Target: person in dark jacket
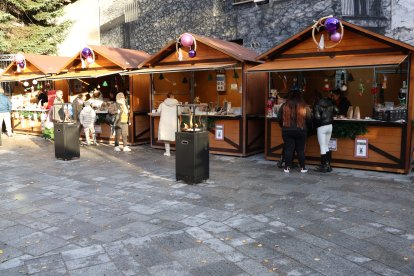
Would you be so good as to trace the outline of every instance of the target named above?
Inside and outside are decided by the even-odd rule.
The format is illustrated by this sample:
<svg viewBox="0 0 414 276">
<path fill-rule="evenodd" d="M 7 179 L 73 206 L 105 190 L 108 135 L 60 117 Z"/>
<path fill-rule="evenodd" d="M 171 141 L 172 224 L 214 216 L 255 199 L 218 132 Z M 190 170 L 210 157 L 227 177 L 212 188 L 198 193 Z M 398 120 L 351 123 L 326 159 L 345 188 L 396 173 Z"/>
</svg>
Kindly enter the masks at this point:
<svg viewBox="0 0 414 276">
<path fill-rule="evenodd" d="M 344 94 L 343 92 L 342 92 L 338 89 L 337 89 L 332 92 L 332 99 L 335 105 L 337 106 L 338 110 L 338 115 L 341 115 L 346 116 L 348 110 L 351 105 L 351 103 L 348 99 Z"/>
<path fill-rule="evenodd" d="M 330 165 L 332 153 L 329 149 L 329 142 L 331 138 L 333 128 L 332 125 L 334 116 L 338 111 L 335 105 L 331 99 L 319 97 L 319 99 L 316 103 L 314 107 L 314 115 L 313 113 L 314 121 L 314 125 L 317 129 L 317 136 L 320 147 L 321 159 L 321 166 L 316 169 L 316 171 L 323 172 L 329 172 L 333 170 Z"/>
<path fill-rule="evenodd" d="M 307 129 L 312 125 L 312 113 L 304 100 L 300 90 L 292 90 L 287 101 L 281 107 L 278 112 L 279 124 L 282 128 L 282 137 L 284 141 L 284 147 L 285 163 L 284 172 L 289 174 L 294 152 L 296 151 L 300 165 L 302 174 L 307 172 L 305 165 L 305 148 L 307 136 Z"/>
</svg>

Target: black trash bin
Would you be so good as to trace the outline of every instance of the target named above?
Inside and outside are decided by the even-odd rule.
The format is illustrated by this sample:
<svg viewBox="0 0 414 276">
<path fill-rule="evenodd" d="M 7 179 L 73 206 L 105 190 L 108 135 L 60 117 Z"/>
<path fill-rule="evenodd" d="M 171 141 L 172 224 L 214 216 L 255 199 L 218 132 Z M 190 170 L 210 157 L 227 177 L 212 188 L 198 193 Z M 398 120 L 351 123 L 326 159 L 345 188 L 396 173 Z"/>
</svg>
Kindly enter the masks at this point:
<svg viewBox="0 0 414 276">
<path fill-rule="evenodd" d="M 201 182 L 209 178 L 209 148 L 208 133 L 205 131 L 201 132 L 176 132 L 176 180 L 182 180 L 189 184 L 193 184 Z"/>
<path fill-rule="evenodd" d="M 79 124 L 75 123 L 54 123 L 54 132 L 55 154 L 55 158 L 66 160 L 70 160 L 74 158 L 80 158 L 79 129 Z"/>
<path fill-rule="evenodd" d="M 52 117 L 54 124 L 54 133 L 55 155 L 56 158 L 66 160 L 70 160 L 74 158 L 80 158 L 79 130 L 80 126 L 73 118 L 73 111 L 72 104 L 68 103 L 63 103 L 61 104 L 54 104 L 52 110 Z"/>
</svg>

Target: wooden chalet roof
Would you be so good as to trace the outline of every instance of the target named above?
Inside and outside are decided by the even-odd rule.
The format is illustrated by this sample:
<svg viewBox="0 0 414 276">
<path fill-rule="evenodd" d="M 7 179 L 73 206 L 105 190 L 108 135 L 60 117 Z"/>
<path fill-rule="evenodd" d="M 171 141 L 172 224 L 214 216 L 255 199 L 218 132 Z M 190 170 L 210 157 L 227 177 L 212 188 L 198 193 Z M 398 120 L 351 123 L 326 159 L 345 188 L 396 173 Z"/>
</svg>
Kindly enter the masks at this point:
<svg viewBox="0 0 414 276">
<path fill-rule="evenodd" d="M 137 50 L 120 48 L 115 48 L 106 46 L 90 45 L 86 45 L 94 51 L 96 59 L 96 64 L 92 66 L 95 70 L 99 68 L 105 71 L 104 64 L 111 64 L 112 67 L 117 67 L 118 70 L 127 70 L 137 68 L 139 64 L 151 56 L 145 52 Z M 66 71 L 73 69 L 80 64 L 80 56 L 78 51 L 65 65 L 63 69 Z M 97 60 L 105 59 L 106 61 L 102 63 Z"/>
<path fill-rule="evenodd" d="M 265 61 L 271 61 L 284 55 L 293 48 L 298 47 L 298 45 L 306 43 L 306 41 L 312 40 L 314 48 L 307 53 L 316 56 L 329 55 L 329 53 L 342 50 L 344 55 L 346 51 L 350 54 L 356 51 L 355 47 L 362 46 L 361 44 L 357 45 L 352 45 L 347 49 L 341 49 L 344 40 L 348 40 L 362 38 L 373 43 L 376 43 L 374 49 L 370 49 L 370 45 L 365 45 L 366 47 L 362 47 L 365 52 L 369 53 L 375 51 L 375 49 L 391 52 L 391 51 L 398 52 L 398 51 L 406 53 L 414 51 L 414 46 L 405 43 L 379 34 L 345 21 L 341 20 L 344 27 L 344 39 L 337 47 L 318 52 L 317 48 L 312 39 L 312 25 L 271 49 L 257 57 L 258 60 Z M 305 51 L 301 53 L 304 55 Z"/>
<path fill-rule="evenodd" d="M 63 66 L 71 59 L 70 57 L 50 56 L 46 55 L 28 54 L 23 54 L 25 58 L 26 62 L 26 69 L 21 71 L 22 72 L 17 72 L 16 65 L 13 61 L 3 72 L 0 76 L 0 81 L 18 81 L 38 78 L 59 73 Z"/>
<path fill-rule="evenodd" d="M 227 60 L 232 59 L 241 62 L 250 62 L 259 63 L 256 59 L 258 55 L 257 53 L 238 44 L 214 38 L 212 38 L 194 34 L 190 34 L 196 39 L 197 47 L 197 57 L 189 61 L 193 63 L 202 62 L 206 62 L 207 58 L 213 60 L 215 52 L 219 52 L 223 57 L 225 56 L 229 59 Z M 166 44 L 162 49 L 140 64 L 138 68 L 156 66 L 157 63 L 176 52 L 176 41 L 174 40 Z M 203 54 L 200 48 L 201 48 L 205 51 L 209 51 L 210 56 L 206 55 L 201 58 L 198 57 Z"/>
</svg>

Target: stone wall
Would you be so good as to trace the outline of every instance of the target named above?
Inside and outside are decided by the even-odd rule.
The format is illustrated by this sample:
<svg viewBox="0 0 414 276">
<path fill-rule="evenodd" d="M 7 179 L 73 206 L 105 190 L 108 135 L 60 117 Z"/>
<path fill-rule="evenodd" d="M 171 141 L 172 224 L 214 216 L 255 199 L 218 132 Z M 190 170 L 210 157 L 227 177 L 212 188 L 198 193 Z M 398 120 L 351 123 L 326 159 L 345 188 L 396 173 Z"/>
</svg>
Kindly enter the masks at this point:
<svg viewBox="0 0 414 276">
<path fill-rule="evenodd" d="M 206 0 L 200 1 L 178 0 L 137 0 L 136 17 L 130 22 L 125 23 L 124 11 L 120 7 L 135 0 L 101 0 L 106 1 L 105 8 L 101 8 L 101 44 L 110 46 L 130 48 L 143 50 L 151 54 L 160 50 L 168 41 L 176 39 L 182 33 L 189 32 L 221 39 L 242 41 L 243 45 L 260 53 L 264 52 L 312 24 L 314 20 L 327 15 L 334 15 L 361 26 L 366 27 L 382 34 L 388 34 L 396 38 L 404 38 L 412 36 L 414 22 L 401 22 L 394 21 L 391 25 L 391 17 L 399 13 L 395 11 L 404 8 L 412 11 L 412 0 L 382 0 L 383 17 L 364 17 L 342 16 L 342 7 L 345 2 L 354 0 L 269 0 L 267 4 L 258 5 L 252 2 L 232 6 L 232 0 Z M 391 5 L 396 1 L 399 5 Z"/>
<path fill-rule="evenodd" d="M 414 45 L 414 0 L 393 0 L 391 8 L 392 13 L 391 22 L 391 26 L 387 33 L 387 35 L 400 40 L 407 43 Z"/>
</svg>

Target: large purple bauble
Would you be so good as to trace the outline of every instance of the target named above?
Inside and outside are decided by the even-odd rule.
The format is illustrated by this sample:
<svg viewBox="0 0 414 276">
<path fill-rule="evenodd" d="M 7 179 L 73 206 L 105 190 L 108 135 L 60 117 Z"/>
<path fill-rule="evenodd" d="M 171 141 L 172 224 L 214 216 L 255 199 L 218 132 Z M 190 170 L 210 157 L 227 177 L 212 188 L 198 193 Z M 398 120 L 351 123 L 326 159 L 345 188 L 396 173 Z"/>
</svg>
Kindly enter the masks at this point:
<svg viewBox="0 0 414 276">
<path fill-rule="evenodd" d="M 86 58 L 92 55 L 92 52 L 90 48 L 86 47 L 82 49 L 82 53 L 81 51 L 83 57 Z"/>
<path fill-rule="evenodd" d="M 340 21 L 337 19 L 333 17 L 331 17 L 326 19 L 324 24 L 325 28 L 328 32 L 334 32 L 338 30 L 340 26 Z"/>
<path fill-rule="evenodd" d="M 190 58 L 194 58 L 196 55 L 196 51 L 194 50 L 190 50 L 188 54 Z"/>
<path fill-rule="evenodd" d="M 337 32 L 334 32 L 330 34 L 330 40 L 334 42 L 338 42 L 340 41 L 342 37 L 341 33 Z"/>
<path fill-rule="evenodd" d="M 190 47 L 193 44 L 194 40 L 191 34 L 187 33 L 184 33 L 181 37 L 180 41 L 182 45 L 186 47 Z"/>
<path fill-rule="evenodd" d="M 19 63 L 18 64 L 18 65 L 22 70 L 25 66 L 25 62 L 24 61 Z"/>
</svg>

